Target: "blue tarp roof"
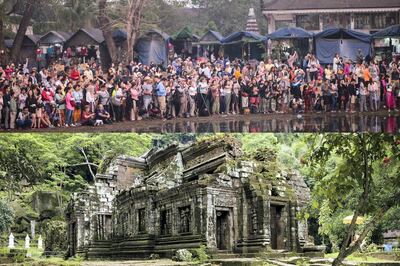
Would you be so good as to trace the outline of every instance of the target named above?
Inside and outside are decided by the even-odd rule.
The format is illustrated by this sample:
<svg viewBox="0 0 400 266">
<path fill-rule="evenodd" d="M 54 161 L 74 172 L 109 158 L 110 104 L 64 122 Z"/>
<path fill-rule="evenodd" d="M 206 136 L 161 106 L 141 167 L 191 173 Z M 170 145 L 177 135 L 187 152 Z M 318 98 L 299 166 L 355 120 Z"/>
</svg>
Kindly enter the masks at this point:
<svg viewBox="0 0 400 266">
<path fill-rule="evenodd" d="M 5 47 L 10 49 L 12 47 L 13 43 L 13 39 L 7 39 L 3 42 L 5 43 Z"/>
<path fill-rule="evenodd" d="M 400 37 L 400 24 L 396 24 L 398 25 L 393 25 L 389 27 L 377 32 L 374 35 L 373 33 L 373 38 L 378 38 L 376 39 L 383 38 Z"/>
<path fill-rule="evenodd" d="M 297 27 L 284 27 L 286 28 L 282 28 L 266 36 L 267 39 L 286 39 L 305 38 L 312 38 L 314 34 L 307 31 L 301 28 Z"/>
<path fill-rule="evenodd" d="M 261 35 L 253 32 L 242 31 L 237 32 L 233 33 L 222 40 L 222 43 L 227 44 L 227 43 L 238 42 L 242 41 L 245 38 L 249 38 L 255 41 L 263 41 L 264 39 L 265 38 Z"/>
<path fill-rule="evenodd" d="M 372 38 L 372 36 L 368 34 L 352 30 L 340 28 L 332 28 L 325 30 L 315 35 L 315 39 L 319 39 L 323 38 L 328 39 L 355 39 L 359 40 L 363 42 L 370 43 Z"/>
<path fill-rule="evenodd" d="M 122 42 L 126 40 L 127 40 L 127 32 L 125 30 L 121 29 L 117 29 L 113 31 L 112 34 L 113 39 L 118 42 Z"/>
<path fill-rule="evenodd" d="M 215 38 L 221 42 L 222 42 L 224 38 L 221 33 L 215 31 L 209 30 L 208 32 L 212 34 Z M 204 37 L 207 33 L 203 36 Z"/>
<path fill-rule="evenodd" d="M 141 35 L 139 39 L 154 34 L 156 34 L 162 37 L 165 41 L 169 41 L 171 38 L 168 34 L 159 30 L 151 30 L 149 31 L 148 31 L 142 35 Z"/>
</svg>

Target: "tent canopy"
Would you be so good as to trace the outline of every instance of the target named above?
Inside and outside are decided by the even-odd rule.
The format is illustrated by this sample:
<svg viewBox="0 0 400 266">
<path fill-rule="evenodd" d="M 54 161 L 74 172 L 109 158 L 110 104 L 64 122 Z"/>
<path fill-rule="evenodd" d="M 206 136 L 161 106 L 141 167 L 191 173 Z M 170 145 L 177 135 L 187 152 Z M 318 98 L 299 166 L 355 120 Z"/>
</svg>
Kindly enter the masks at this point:
<svg viewBox="0 0 400 266">
<path fill-rule="evenodd" d="M 200 45 L 217 44 L 221 44 L 224 38 L 219 32 L 208 30 L 200 39 L 198 43 L 195 43 Z"/>
<path fill-rule="evenodd" d="M 396 24 L 398 25 L 393 25 L 389 27 L 377 32 L 374 35 L 373 33 L 373 38 L 377 39 L 388 38 L 400 38 L 400 24 Z"/>
<path fill-rule="evenodd" d="M 4 42 L 6 48 L 11 49 L 13 44 L 13 39 L 6 39 Z"/>
<path fill-rule="evenodd" d="M 100 29 L 92 28 L 81 28 L 75 33 L 71 36 L 67 42 L 67 45 L 72 46 L 80 46 L 95 45 L 99 45 L 105 42 L 105 40 L 102 32 Z"/>
<path fill-rule="evenodd" d="M 193 34 L 192 30 L 189 26 L 185 26 L 185 27 L 178 32 L 178 33 L 173 36 L 173 38 L 175 41 L 184 40 L 189 40 L 198 41 L 199 39 L 199 37 L 197 35 Z"/>
<path fill-rule="evenodd" d="M 73 35 L 70 33 L 59 31 L 51 31 L 41 37 L 38 42 L 39 42 L 39 44 L 49 45 L 60 44 L 64 43 Z"/>
<path fill-rule="evenodd" d="M 313 37 L 313 33 L 311 33 L 301 28 L 297 27 L 286 27 L 278 30 L 266 36 L 267 38 L 272 40 L 283 39 L 311 38 Z"/>
<path fill-rule="evenodd" d="M 371 35 L 364 33 L 352 30 L 340 28 L 331 28 L 323 31 L 315 35 L 315 39 L 319 39 L 323 38 L 328 39 L 355 39 L 363 42 L 370 43 L 371 41 Z"/>
<path fill-rule="evenodd" d="M 223 44 L 227 44 L 245 41 L 252 42 L 260 42 L 264 40 L 264 37 L 259 34 L 252 32 L 242 31 L 237 32 L 233 33 L 224 39 L 222 41 Z"/>
<path fill-rule="evenodd" d="M 127 40 L 127 32 L 125 30 L 121 29 L 117 29 L 112 32 L 112 36 L 115 42 L 123 42 Z"/>
<path fill-rule="evenodd" d="M 332 28 L 324 31 L 315 35 L 315 43 L 316 53 L 317 57 L 321 63 L 326 64 L 332 64 L 336 53 L 345 58 L 350 59 L 354 61 L 357 59 L 358 50 L 361 50 L 362 54 L 366 56 L 371 54 L 371 35 L 359 32 L 352 30 L 337 28 Z"/>
<path fill-rule="evenodd" d="M 139 59 L 142 64 L 149 65 L 152 63 L 159 64 L 163 63 L 166 67 L 168 60 L 168 45 L 170 40 L 170 36 L 163 32 L 155 30 L 153 30 L 146 33 L 139 38 L 136 44 L 135 49 L 138 55 Z"/>
</svg>

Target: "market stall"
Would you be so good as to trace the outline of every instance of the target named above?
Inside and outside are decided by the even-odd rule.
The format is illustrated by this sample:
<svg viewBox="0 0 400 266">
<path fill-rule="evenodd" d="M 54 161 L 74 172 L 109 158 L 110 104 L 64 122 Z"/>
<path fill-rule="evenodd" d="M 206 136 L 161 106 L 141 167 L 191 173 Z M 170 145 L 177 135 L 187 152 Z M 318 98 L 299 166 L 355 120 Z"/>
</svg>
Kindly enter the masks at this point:
<svg viewBox="0 0 400 266">
<path fill-rule="evenodd" d="M 74 34 L 68 40 L 65 47 L 67 47 L 64 55 L 68 58 L 78 58 L 82 61 L 93 59 L 98 61 L 104 66 L 110 65 L 111 61 L 106 44 L 102 31 L 100 29 L 92 28 L 81 28 Z"/>
<path fill-rule="evenodd" d="M 384 29 L 373 34 L 374 44 L 374 50 L 377 57 L 381 59 L 386 59 L 390 60 L 392 57 L 400 54 L 400 24 L 397 24 Z"/>
<path fill-rule="evenodd" d="M 311 52 L 312 48 L 312 41 L 314 34 L 305 30 L 301 28 L 295 27 L 285 27 L 287 28 L 282 28 L 266 36 L 267 39 L 268 55 L 274 58 L 281 59 L 286 58 L 295 51 L 298 53 L 299 58 L 303 58 L 307 53 Z"/>
<path fill-rule="evenodd" d="M 331 64 L 333 61 L 333 59 L 337 53 L 345 59 L 349 59 L 355 62 L 359 49 L 364 56 L 371 55 L 371 35 L 356 31 L 347 29 L 339 28 L 332 28 L 323 31 L 315 35 L 315 45 L 316 53 L 317 57 L 322 64 Z"/>
<path fill-rule="evenodd" d="M 222 52 L 221 47 L 222 49 L 222 42 L 224 38 L 219 32 L 209 30 L 200 38 L 199 42 L 193 44 L 198 47 L 197 48 L 198 52 L 197 57 L 202 57 L 206 58 L 211 59 L 211 57 L 217 58 L 220 54 Z"/>
<path fill-rule="evenodd" d="M 152 63 L 157 64 L 163 64 L 165 67 L 168 63 L 168 49 L 170 38 L 170 36 L 165 33 L 155 30 L 153 30 L 146 33 L 139 38 L 135 46 L 135 50 L 138 56 L 139 60 L 142 64 L 149 65 Z"/>
<path fill-rule="evenodd" d="M 243 31 L 239 31 L 232 34 L 227 37 L 222 41 L 224 48 L 224 53 L 225 57 L 229 57 L 231 59 L 242 58 L 245 60 L 253 60 L 251 59 L 261 60 L 265 52 L 265 48 L 264 43 L 265 38 L 259 34 L 252 32 Z"/>
<path fill-rule="evenodd" d="M 197 47 L 192 45 L 195 43 L 199 41 L 199 37 L 197 35 L 193 34 L 192 30 L 190 27 L 186 26 L 175 35 L 172 37 L 172 41 L 174 48 L 175 53 L 179 56 L 183 56 L 185 58 L 189 56 L 196 56 L 197 54 Z"/>
<path fill-rule="evenodd" d="M 70 33 L 59 31 L 51 31 L 41 37 L 38 42 L 38 48 L 42 50 L 41 57 L 42 55 L 42 59 L 41 61 L 48 65 L 53 61 L 58 59 L 61 58 L 63 53 L 65 44 L 68 39 L 73 35 Z"/>
</svg>

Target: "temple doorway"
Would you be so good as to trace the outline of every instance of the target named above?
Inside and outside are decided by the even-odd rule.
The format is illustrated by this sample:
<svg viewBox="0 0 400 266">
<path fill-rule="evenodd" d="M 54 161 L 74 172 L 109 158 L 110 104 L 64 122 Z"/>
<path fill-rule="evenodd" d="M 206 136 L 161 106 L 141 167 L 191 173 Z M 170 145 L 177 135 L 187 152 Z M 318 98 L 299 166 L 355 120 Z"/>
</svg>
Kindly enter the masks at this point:
<svg viewBox="0 0 400 266">
<path fill-rule="evenodd" d="M 284 210 L 284 206 L 277 206 L 271 205 L 270 209 L 270 213 L 271 239 L 271 248 L 275 250 L 281 250 L 285 249 L 284 236 L 285 228 L 282 216 Z"/>
<path fill-rule="evenodd" d="M 216 235 L 217 249 L 220 250 L 230 250 L 232 249 L 231 238 L 231 228 L 232 228 L 230 216 L 230 212 L 228 211 L 217 211 L 216 216 L 217 216 L 216 225 Z"/>
<path fill-rule="evenodd" d="M 71 238 L 71 246 L 70 255 L 73 256 L 76 254 L 77 250 L 77 233 L 76 222 L 72 223 L 71 227 L 70 231 L 71 230 L 70 236 Z"/>
</svg>

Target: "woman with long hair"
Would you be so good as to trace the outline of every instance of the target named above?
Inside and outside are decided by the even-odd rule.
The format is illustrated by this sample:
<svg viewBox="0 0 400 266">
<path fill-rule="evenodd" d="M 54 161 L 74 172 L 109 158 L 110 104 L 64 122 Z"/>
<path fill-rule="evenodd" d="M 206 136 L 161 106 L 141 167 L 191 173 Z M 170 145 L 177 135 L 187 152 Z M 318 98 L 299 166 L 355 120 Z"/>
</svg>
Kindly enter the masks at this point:
<svg viewBox="0 0 400 266">
<path fill-rule="evenodd" d="M 73 120 L 73 113 L 75 109 L 75 103 L 73 95 L 73 87 L 72 89 L 69 85 L 66 90 L 66 99 L 65 97 L 66 105 L 66 119 L 65 126 L 68 127 L 70 126 L 73 127 L 75 126 Z"/>
<path fill-rule="evenodd" d="M 32 123 L 31 127 L 34 128 L 36 127 L 36 117 L 37 103 L 37 99 L 34 94 L 34 90 L 33 89 L 29 89 L 27 92 L 26 106 L 28 107 L 28 110 L 31 115 L 32 119 Z"/>
</svg>

